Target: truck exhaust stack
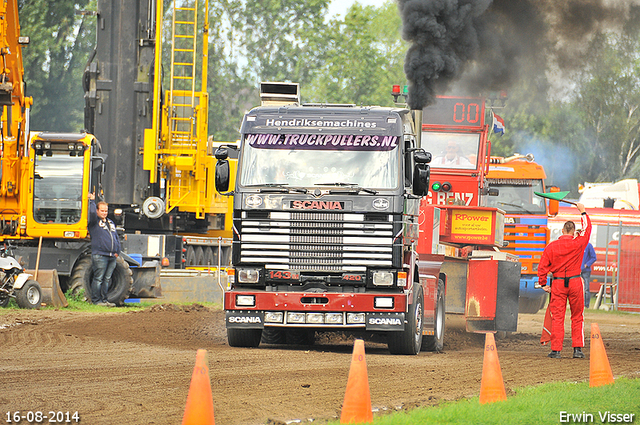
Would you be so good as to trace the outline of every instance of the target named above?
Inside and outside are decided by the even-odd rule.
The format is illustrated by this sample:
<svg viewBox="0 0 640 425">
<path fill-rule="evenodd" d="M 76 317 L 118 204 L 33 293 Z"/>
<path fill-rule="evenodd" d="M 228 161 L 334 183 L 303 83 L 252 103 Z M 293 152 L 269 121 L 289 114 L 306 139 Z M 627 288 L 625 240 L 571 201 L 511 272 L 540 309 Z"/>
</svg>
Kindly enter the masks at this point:
<svg viewBox="0 0 640 425">
<path fill-rule="evenodd" d="M 413 109 L 412 112 L 414 122 L 415 130 L 416 146 L 417 148 L 421 148 L 422 125 L 423 111 L 419 109 Z"/>
</svg>

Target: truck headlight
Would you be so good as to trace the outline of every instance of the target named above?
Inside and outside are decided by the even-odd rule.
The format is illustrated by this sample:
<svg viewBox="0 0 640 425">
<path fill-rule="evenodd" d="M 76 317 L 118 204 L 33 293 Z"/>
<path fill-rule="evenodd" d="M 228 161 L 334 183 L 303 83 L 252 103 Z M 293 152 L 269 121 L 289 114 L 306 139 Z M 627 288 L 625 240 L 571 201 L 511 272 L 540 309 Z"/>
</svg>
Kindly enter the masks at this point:
<svg viewBox="0 0 640 425">
<path fill-rule="evenodd" d="M 347 324 L 364 324 L 365 322 L 365 313 L 347 313 Z"/>
<path fill-rule="evenodd" d="M 237 295 L 236 298 L 236 306 L 249 307 L 254 307 L 255 305 L 255 296 L 253 295 Z"/>
<path fill-rule="evenodd" d="M 379 308 L 392 309 L 394 306 L 394 298 L 392 297 L 375 297 L 374 300 L 374 306 L 375 308 Z"/>
<path fill-rule="evenodd" d="M 373 271 L 373 277 L 372 281 L 374 286 L 392 286 L 394 282 L 394 276 L 392 272 L 388 271 Z"/>
<path fill-rule="evenodd" d="M 306 323 L 321 324 L 325 322 L 325 318 L 323 313 L 306 313 Z"/>
<path fill-rule="evenodd" d="M 266 312 L 265 315 L 265 323 L 283 323 L 284 316 L 284 312 Z"/>
<path fill-rule="evenodd" d="M 288 312 L 287 315 L 287 322 L 290 323 L 302 324 L 305 323 L 305 313 L 299 312 Z"/>
<path fill-rule="evenodd" d="M 236 276 L 237 278 L 237 282 L 241 284 L 243 283 L 248 284 L 253 284 L 258 283 L 260 276 L 259 270 L 253 269 L 239 269 Z"/>
</svg>

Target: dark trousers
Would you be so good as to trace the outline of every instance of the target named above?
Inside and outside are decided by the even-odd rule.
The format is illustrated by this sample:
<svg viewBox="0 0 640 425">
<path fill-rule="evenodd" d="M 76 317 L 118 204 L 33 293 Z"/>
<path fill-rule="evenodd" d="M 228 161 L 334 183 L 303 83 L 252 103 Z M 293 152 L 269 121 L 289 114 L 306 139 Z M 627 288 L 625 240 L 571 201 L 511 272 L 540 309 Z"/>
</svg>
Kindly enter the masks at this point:
<svg viewBox="0 0 640 425">
<path fill-rule="evenodd" d="M 92 259 L 93 279 L 91 285 L 91 300 L 94 305 L 100 302 L 107 302 L 108 289 L 112 274 L 116 266 L 116 257 L 99 255 L 92 255 Z"/>
<path fill-rule="evenodd" d="M 584 304 L 585 308 L 588 308 L 590 304 L 590 298 L 591 298 L 589 286 L 590 285 L 590 281 L 591 269 L 589 268 L 587 269 L 583 269 L 581 273 L 581 276 L 583 280 L 584 284 Z"/>
</svg>

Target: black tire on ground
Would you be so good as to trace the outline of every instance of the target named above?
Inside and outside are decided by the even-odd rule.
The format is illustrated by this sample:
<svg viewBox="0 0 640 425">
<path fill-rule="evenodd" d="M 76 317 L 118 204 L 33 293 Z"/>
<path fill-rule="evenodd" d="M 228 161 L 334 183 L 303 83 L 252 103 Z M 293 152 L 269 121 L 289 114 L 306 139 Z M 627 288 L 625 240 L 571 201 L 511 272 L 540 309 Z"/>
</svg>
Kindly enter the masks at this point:
<svg viewBox="0 0 640 425">
<path fill-rule="evenodd" d="M 197 246 L 195 249 L 195 265 L 196 265 L 200 266 L 205 265 L 205 261 L 204 250 L 202 246 Z"/>
<path fill-rule="evenodd" d="M 108 301 L 121 306 L 129 295 L 133 284 L 132 272 L 127 263 L 119 256 L 116 261 L 116 267 L 113 273 L 109 287 L 107 297 Z M 91 282 L 93 273 L 91 256 L 82 256 L 76 263 L 74 267 L 69 280 L 70 290 L 72 294 L 77 294 L 82 287 L 85 291 L 85 301 L 91 302 Z"/>
<path fill-rule="evenodd" d="M 286 343 L 293 345 L 306 346 L 310 346 L 315 344 L 315 331 L 308 329 L 295 329 L 288 329 L 286 333 Z"/>
<path fill-rule="evenodd" d="M 213 267 L 217 267 L 217 263 L 216 258 L 214 254 L 214 249 L 211 247 L 205 247 L 204 252 L 204 256 L 205 260 L 204 261 L 204 265 L 212 266 Z"/>
<path fill-rule="evenodd" d="M 196 264 L 196 257 L 195 250 L 193 246 L 187 246 L 187 248 L 185 257 L 186 263 L 185 261 L 185 266 L 189 267 L 191 266 L 195 266 Z"/>
<path fill-rule="evenodd" d="M 413 292 L 414 290 L 414 302 L 409 306 L 409 310 L 407 314 L 405 327 L 404 331 L 398 332 L 389 332 L 387 336 L 387 341 L 389 350 L 392 354 L 415 355 L 419 353 L 421 348 L 422 342 L 423 312 L 424 305 L 422 288 L 419 283 L 414 283 Z"/>
<path fill-rule="evenodd" d="M 22 288 L 15 290 L 16 302 L 20 308 L 29 309 L 35 309 L 40 308 L 42 300 L 42 291 L 40 285 L 36 281 L 30 280 L 24 284 Z"/>
<path fill-rule="evenodd" d="M 546 300 L 544 297 L 542 302 L 540 299 L 523 298 L 519 298 L 519 305 L 518 312 L 525 314 L 534 314 L 538 312 L 543 304 Z"/>
<path fill-rule="evenodd" d="M 282 328 L 265 327 L 262 332 L 261 343 L 270 344 L 286 344 L 286 330 Z"/>
<path fill-rule="evenodd" d="M 445 329 L 445 287 L 443 279 L 439 279 L 435 307 L 436 309 L 434 313 L 435 324 L 434 335 L 432 336 L 423 336 L 422 345 L 422 350 L 440 352 L 443 350 Z"/>
<path fill-rule="evenodd" d="M 0 307 L 4 308 L 5 307 L 9 304 L 11 298 L 8 294 L 4 294 L 2 295 L 7 297 L 5 298 L 0 298 Z M 1 270 L 0 272 L 0 281 L 3 281 L 5 277 L 5 275 Z M 14 281 L 12 281 L 11 284 L 12 287 Z"/>
<path fill-rule="evenodd" d="M 232 328 L 227 330 L 227 334 L 228 342 L 229 346 L 234 347 L 258 347 L 261 341 L 262 329 L 242 329 Z"/>
</svg>

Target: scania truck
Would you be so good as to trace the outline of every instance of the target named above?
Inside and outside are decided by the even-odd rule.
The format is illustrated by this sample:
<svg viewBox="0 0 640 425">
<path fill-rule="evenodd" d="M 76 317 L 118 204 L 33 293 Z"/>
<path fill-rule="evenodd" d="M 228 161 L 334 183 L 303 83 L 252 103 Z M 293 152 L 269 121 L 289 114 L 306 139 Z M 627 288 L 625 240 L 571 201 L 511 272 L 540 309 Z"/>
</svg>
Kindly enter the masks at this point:
<svg viewBox="0 0 640 425">
<path fill-rule="evenodd" d="M 469 267 L 472 261 L 462 256 L 459 232 L 477 234 L 477 244 L 485 244 L 483 231 L 488 230 L 489 245 L 501 244 L 502 217 L 498 209 L 462 206 L 445 210 L 425 202 L 428 190 L 431 154 L 420 146 L 421 112 L 399 107 L 311 104 L 300 104 L 298 84 L 262 83 L 262 105 L 246 113 L 241 126 L 241 140 L 234 196 L 232 263 L 230 283 L 224 295 L 228 341 L 231 346 L 256 346 L 261 343 L 310 343 L 316 330 L 355 330 L 386 334 L 390 352 L 396 354 L 417 354 L 421 349 L 442 350 L 444 334 L 445 291 L 451 291 L 454 300 L 460 300 L 465 317 L 475 320 L 473 330 L 494 330 L 495 323 L 486 312 L 496 308 L 496 294 L 479 296 L 471 289 L 485 281 L 473 278 L 489 270 Z M 228 160 L 231 147 L 217 150 L 216 186 L 219 193 L 228 190 L 230 175 Z M 474 284 L 464 288 L 468 279 L 451 279 L 458 286 L 446 288 L 447 276 L 441 272 L 442 262 L 458 262 L 460 267 L 451 268 L 466 275 L 468 269 Z M 473 266 L 495 264 L 494 260 L 486 256 L 486 261 L 477 260 Z M 503 330 L 516 330 L 510 322 Z"/>
</svg>

